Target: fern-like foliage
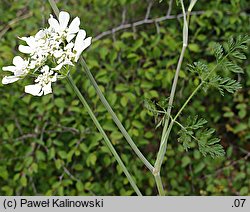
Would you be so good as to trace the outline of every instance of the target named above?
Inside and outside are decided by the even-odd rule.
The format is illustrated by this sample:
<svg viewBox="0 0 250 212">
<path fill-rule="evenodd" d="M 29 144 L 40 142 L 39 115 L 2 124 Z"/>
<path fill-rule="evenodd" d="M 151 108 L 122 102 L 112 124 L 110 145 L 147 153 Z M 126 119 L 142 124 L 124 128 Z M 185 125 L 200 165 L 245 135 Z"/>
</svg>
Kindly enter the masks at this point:
<svg viewBox="0 0 250 212">
<path fill-rule="evenodd" d="M 236 63 L 238 63 L 246 59 L 244 52 L 247 48 L 247 44 L 250 40 L 248 36 L 244 36 L 240 35 L 235 39 L 231 36 L 228 41 L 222 45 L 223 44 L 216 43 L 214 46 L 213 52 L 216 59 L 216 64 L 213 68 L 208 68 L 208 65 L 204 62 L 196 62 L 193 64 L 188 66 L 190 71 L 198 75 L 203 84 L 203 88 L 205 91 L 210 87 L 214 87 L 219 91 L 221 95 L 224 95 L 225 91 L 231 93 L 235 92 L 241 88 L 240 83 L 235 80 L 228 77 L 221 77 L 220 75 L 226 70 L 230 72 L 240 74 L 244 73 L 242 68 Z M 215 69 L 219 69 L 219 74 L 215 73 Z"/>
<path fill-rule="evenodd" d="M 210 87 L 214 87 L 219 91 L 221 95 L 224 95 L 225 91 L 229 93 L 233 93 L 240 89 L 241 87 L 240 83 L 237 81 L 228 77 L 223 77 L 222 75 L 225 70 L 232 73 L 243 74 L 243 69 L 237 64 L 246 58 L 244 52 L 247 48 L 247 44 L 250 40 L 248 36 L 244 36 L 240 35 L 235 39 L 231 36 L 228 41 L 222 45 L 217 43 L 214 45 L 214 49 L 213 53 L 216 60 L 216 64 L 212 67 L 207 65 L 206 62 L 196 62 L 188 66 L 189 71 L 197 75 L 201 81 L 200 87 L 201 85 L 205 91 Z M 193 141 L 197 142 L 200 151 L 204 156 L 209 155 L 214 158 L 215 157 L 219 157 L 224 155 L 224 151 L 222 146 L 220 144 L 220 138 L 213 138 L 214 129 L 208 129 L 203 126 L 208 122 L 204 119 L 200 119 L 196 116 L 192 118 L 190 116 L 186 121 L 185 126 L 177 122 L 181 129 L 179 132 L 179 137 L 178 141 L 182 143 L 183 147 L 187 150 L 192 146 Z"/>
<path fill-rule="evenodd" d="M 154 116 L 156 125 L 156 128 L 164 124 L 165 116 L 167 113 L 167 109 L 169 105 L 168 104 L 169 98 L 165 98 L 161 99 L 157 102 L 155 102 L 149 99 L 145 99 L 144 102 L 144 106 L 148 111 L 149 115 Z"/>
<path fill-rule="evenodd" d="M 204 126 L 207 122 L 206 120 L 202 118 L 198 119 L 198 115 L 194 117 L 189 117 L 187 118 L 185 126 L 178 124 L 181 126 L 181 130 L 179 132 L 179 136 L 178 140 L 183 146 L 186 151 L 190 148 L 191 148 L 191 142 L 193 141 L 197 142 L 199 149 L 199 150 L 202 154 L 204 156 L 210 155 L 212 158 L 225 156 L 224 155 L 225 153 L 223 147 L 219 144 L 221 139 L 217 138 L 213 138 L 213 134 L 215 130 L 211 128 L 203 128 Z"/>
<path fill-rule="evenodd" d="M 198 75 L 201 81 L 205 81 L 207 77 L 210 72 L 209 73 L 209 69 L 206 63 L 200 61 L 198 62 L 194 62 L 191 66 L 191 64 L 188 65 L 189 71 Z"/>
<path fill-rule="evenodd" d="M 219 91 L 222 96 L 224 96 L 224 91 L 226 91 L 230 93 L 234 93 L 235 92 L 241 88 L 241 84 L 237 81 L 230 78 L 229 77 L 223 78 L 219 76 L 214 76 L 209 80 L 208 85 L 215 88 Z"/>
</svg>

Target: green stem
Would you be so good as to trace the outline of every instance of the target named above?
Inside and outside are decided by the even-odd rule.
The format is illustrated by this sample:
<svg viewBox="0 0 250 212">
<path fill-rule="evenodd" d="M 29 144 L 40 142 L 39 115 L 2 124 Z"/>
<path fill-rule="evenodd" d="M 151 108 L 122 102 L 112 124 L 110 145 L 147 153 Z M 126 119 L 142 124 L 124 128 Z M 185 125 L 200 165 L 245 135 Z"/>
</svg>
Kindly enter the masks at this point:
<svg viewBox="0 0 250 212">
<path fill-rule="evenodd" d="M 165 139 L 168 138 L 173 125 L 172 121 L 169 125 L 169 121 L 171 114 L 171 112 L 175 95 L 177 85 L 180 71 L 185 52 L 186 48 L 188 44 L 188 27 L 189 17 L 190 13 L 188 13 L 188 21 L 186 14 L 184 5 L 183 0 L 180 0 L 181 4 L 183 13 L 183 18 L 184 22 L 183 29 L 183 44 L 181 53 L 178 62 L 173 82 L 172 86 L 169 100 L 168 104 L 167 115 L 164 125 L 162 133 L 161 141 L 159 150 L 157 156 L 156 160 L 155 165 L 154 164 L 156 174 L 160 177 L 160 173 L 161 167 L 163 160 L 167 147 L 167 142 L 165 142 Z M 159 193 L 161 192 L 161 188 L 163 188 L 163 186 L 160 181 L 156 181 Z"/>
<path fill-rule="evenodd" d="M 164 141 L 163 139 L 168 127 L 169 121 L 169 117 L 170 117 L 173 104 L 175 93 L 177 85 L 179 74 L 181 67 L 182 62 L 184 57 L 185 49 L 186 51 L 186 47 L 187 46 L 183 45 L 180 57 L 178 63 L 173 83 L 171 90 L 170 98 L 168 103 L 167 116 L 165 121 L 163 130 L 162 134 L 161 143 Z"/>
<path fill-rule="evenodd" d="M 138 157 L 139 157 L 146 167 L 152 172 L 154 167 L 151 164 L 144 156 L 138 148 L 126 130 L 116 115 L 107 101 L 105 97 L 101 91 L 95 80 L 93 76 L 88 68 L 86 63 L 82 56 L 80 58 L 80 62 L 93 86 L 95 89 L 97 94 L 102 102 L 104 106 L 110 114 L 113 120 L 125 138 Z M 58 9 L 54 0 L 48 0 L 53 10 L 57 17 L 58 17 L 59 13 L 59 9 Z"/>
<path fill-rule="evenodd" d="M 68 81 L 75 93 L 77 95 L 81 102 L 83 104 L 91 118 L 99 131 L 102 135 L 104 139 L 105 143 L 108 147 L 122 169 L 124 173 L 129 181 L 131 185 L 137 194 L 138 196 L 142 196 L 142 195 L 140 191 L 126 167 L 122 161 L 120 157 L 114 148 L 111 142 L 107 136 L 93 112 L 89 106 L 87 102 L 79 90 L 76 86 L 73 80 L 69 74 L 67 77 L 67 79 Z"/>
<path fill-rule="evenodd" d="M 86 73 L 96 91 L 96 92 L 104 106 L 110 114 L 113 120 L 125 138 L 129 144 L 136 154 L 141 160 L 144 164 L 151 172 L 153 171 L 153 167 L 144 156 L 140 151 L 122 124 L 107 101 L 105 97 L 101 91 L 94 78 L 86 64 L 86 63 L 82 57 L 80 57 L 80 62 Z"/>
<path fill-rule="evenodd" d="M 174 123 L 175 122 L 171 121 L 165 134 L 164 133 L 163 141 L 160 145 L 159 152 L 158 150 L 157 158 L 155 164 L 155 170 L 158 172 L 160 172 L 161 167 L 165 154 L 168 141 L 169 136 L 173 126 Z"/>
<path fill-rule="evenodd" d="M 154 176 L 155 178 L 155 180 L 160 197 L 161 196 L 165 196 L 165 193 L 162 182 L 160 175 L 160 173 L 158 173 Z"/>
<path fill-rule="evenodd" d="M 187 105 L 189 102 L 198 91 L 202 86 L 204 83 L 204 81 L 202 81 L 191 94 L 182 106 L 178 112 L 173 119 L 173 121 L 175 121 Z"/>
<path fill-rule="evenodd" d="M 184 5 L 183 0 L 181 0 L 182 9 L 183 13 L 183 18 L 184 22 L 183 29 L 183 44 L 182 49 L 178 62 L 175 74 L 174 79 L 172 86 L 169 100 L 168 104 L 167 115 L 164 125 L 161 139 L 161 143 L 164 142 L 164 139 L 163 139 L 167 130 L 169 122 L 169 117 L 170 117 L 174 99 L 176 89 L 180 71 L 186 48 L 188 44 L 188 28 L 190 12 L 189 10 L 187 16 L 186 15 L 185 9 Z"/>
<path fill-rule="evenodd" d="M 54 12 L 58 19 L 59 14 L 59 10 L 54 0 L 48 0 L 50 5 Z"/>
</svg>

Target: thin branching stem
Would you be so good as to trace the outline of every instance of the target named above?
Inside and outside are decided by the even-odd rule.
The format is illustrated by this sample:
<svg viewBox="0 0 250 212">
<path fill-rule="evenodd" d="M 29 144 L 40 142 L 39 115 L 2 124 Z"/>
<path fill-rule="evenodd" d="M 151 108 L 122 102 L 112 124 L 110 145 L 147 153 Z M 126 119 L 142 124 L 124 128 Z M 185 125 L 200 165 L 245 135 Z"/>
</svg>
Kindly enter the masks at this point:
<svg viewBox="0 0 250 212">
<path fill-rule="evenodd" d="M 189 7 L 190 9 L 186 15 L 186 13 L 184 5 L 183 0 L 180 0 L 182 8 L 184 24 L 183 22 L 183 44 L 180 56 L 178 62 L 173 82 L 169 99 L 167 112 L 166 119 L 164 123 L 159 151 L 158 152 L 154 168 L 155 173 L 160 176 L 161 165 L 162 165 L 164 157 L 166 152 L 167 146 L 167 141 L 173 126 L 174 122 L 172 120 L 169 124 L 169 122 L 174 99 L 180 71 L 184 56 L 188 43 L 188 28 L 190 12 L 195 3 L 194 1 L 191 1 L 192 7 Z M 161 181 L 156 181 L 157 187 L 160 195 L 162 193 L 160 189 L 158 188 L 163 188 Z"/>
<path fill-rule="evenodd" d="M 105 132 L 97 119 L 95 115 L 89 106 L 87 102 L 75 84 L 73 80 L 70 75 L 68 75 L 67 80 L 70 85 L 79 99 L 86 109 L 88 113 L 91 118 L 104 139 L 105 143 L 108 147 L 122 169 L 124 173 L 129 181 L 131 185 L 137 194 L 138 196 L 142 196 L 141 192 L 140 191 L 132 177 L 128 171 L 126 167 L 122 161 L 120 157 L 113 146 L 111 142 L 107 136 Z"/>
<path fill-rule="evenodd" d="M 80 62 L 84 69 L 87 75 L 96 91 L 96 92 L 100 99 L 103 104 L 107 110 L 110 114 L 113 120 L 125 138 L 129 144 L 136 154 L 141 160 L 144 164 L 151 172 L 153 171 L 153 167 L 149 162 L 144 156 L 138 148 L 126 130 L 111 107 L 103 94 L 100 89 L 94 78 L 86 64 L 86 63 L 83 58 L 80 58 Z"/>
</svg>

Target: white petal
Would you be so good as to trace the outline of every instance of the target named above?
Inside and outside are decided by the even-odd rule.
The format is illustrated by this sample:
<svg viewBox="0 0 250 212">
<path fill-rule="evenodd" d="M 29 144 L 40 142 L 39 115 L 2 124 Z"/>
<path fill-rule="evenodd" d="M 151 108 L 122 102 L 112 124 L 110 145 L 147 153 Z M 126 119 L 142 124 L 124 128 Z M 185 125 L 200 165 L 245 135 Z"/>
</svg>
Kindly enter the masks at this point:
<svg viewBox="0 0 250 212">
<path fill-rule="evenodd" d="M 41 70 L 42 73 L 48 73 L 49 71 L 49 66 L 47 65 L 45 65 Z"/>
<path fill-rule="evenodd" d="M 64 50 L 72 49 L 74 47 L 74 43 L 70 42 L 72 43 L 68 43 L 64 48 Z"/>
<path fill-rule="evenodd" d="M 67 35 L 66 39 L 68 43 L 77 35 L 75 34 L 67 34 Z"/>
<path fill-rule="evenodd" d="M 83 43 L 84 49 L 83 50 L 90 46 L 91 44 L 92 37 L 89 37 L 84 40 L 84 45 Z"/>
<path fill-rule="evenodd" d="M 51 82 L 50 82 L 41 89 L 44 91 L 44 95 L 46 95 L 50 93 L 52 93 Z"/>
<path fill-rule="evenodd" d="M 57 58 L 61 57 L 63 53 L 63 51 L 54 51 L 53 54 L 54 57 Z"/>
<path fill-rule="evenodd" d="M 14 66 L 5 66 L 7 67 L 2 67 L 3 72 L 4 71 L 8 71 L 15 72 L 16 71 L 16 67 Z"/>
<path fill-rule="evenodd" d="M 37 64 L 37 61 L 32 60 L 28 66 L 29 69 L 34 69 Z"/>
<path fill-rule="evenodd" d="M 38 39 L 44 38 L 45 34 L 44 30 L 40 30 L 36 33 L 35 38 L 35 39 L 40 40 Z"/>
<path fill-rule="evenodd" d="M 71 34 L 76 33 L 79 31 L 80 21 L 80 20 L 77 16 L 76 19 L 75 17 L 69 26 L 68 33 Z"/>
<path fill-rule="evenodd" d="M 60 28 L 61 30 L 65 30 L 68 24 L 70 18 L 69 13 L 62 11 L 59 13 L 59 18 Z"/>
<path fill-rule="evenodd" d="M 90 47 L 92 37 L 88 37 L 88 38 L 84 40 L 81 46 L 77 49 L 76 48 L 77 53 L 76 54 L 75 61 L 76 63 L 79 58 L 83 50 L 85 50 L 89 45 Z"/>
<path fill-rule="evenodd" d="M 19 78 L 15 76 L 5 76 L 2 80 L 2 84 L 7 84 L 15 82 L 19 80 L 21 78 Z"/>
<path fill-rule="evenodd" d="M 15 56 L 13 59 L 13 64 L 17 67 L 21 67 L 23 65 L 24 61 L 20 56 Z"/>
<path fill-rule="evenodd" d="M 31 47 L 22 45 L 19 45 L 19 48 L 18 48 L 20 52 L 28 54 L 32 53 L 33 51 Z"/>
<path fill-rule="evenodd" d="M 72 65 L 73 67 L 73 63 L 70 61 L 64 61 L 62 62 L 54 68 L 51 69 L 54 70 L 59 70 L 65 65 Z"/>
<path fill-rule="evenodd" d="M 64 64 L 62 63 L 64 62 L 61 63 L 54 68 L 51 69 L 53 70 L 60 70 Z"/>
<path fill-rule="evenodd" d="M 25 41 L 28 45 L 29 46 L 31 47 L 34 46 L 34 45 L 36 41 L 35 42 L 35 37 L 31 36 L 29 37 L 24 37 L 20 38 L 20 39 Z"/>
<path fill-rule="evenodd" d="M 57 80 L 57 75 L 59 74 L 55 73 L 55 75 L 51 78 L 51 82 L 56 82 Z"/>
<path fill-rule="evenodd" d="M 40 96 L 42 95 L 41 91 L 42 87 L 40 84 L 36 84 L 32 85 L 29 85 L 25 86 L 25 92 L 35 96 Z"/>
<path fill-rule="evenodd" d="M 29 37 L 18 37 L 19 39 L 24 41 L 27 42 L 25 41 L 29 39 Z"/>
<path fill-rule="evenodd" d="M 86 34 L 85 30 L 79 30 L 79 31 L 76 38 L 75 43 L 74 50 L 78 51 L 78 49 L 80 49 L 83 43 L 84 38 L 85 40 Z"/>
<path fill-rule="evenodd" d="M 28 70 L 26 69 L 19 69 L 13 74 L 18 77 L 21 76 L 25 76 L 28 72 Z"/>
<path fill-rule="evenodd" d="M 53 17 L 51 14 L 50 17 L 48 21 L 50 25 L 56 32 L 59 31 L 59 27 L 60 29 L 58 21 L 54 18 Z"/>
</svg>

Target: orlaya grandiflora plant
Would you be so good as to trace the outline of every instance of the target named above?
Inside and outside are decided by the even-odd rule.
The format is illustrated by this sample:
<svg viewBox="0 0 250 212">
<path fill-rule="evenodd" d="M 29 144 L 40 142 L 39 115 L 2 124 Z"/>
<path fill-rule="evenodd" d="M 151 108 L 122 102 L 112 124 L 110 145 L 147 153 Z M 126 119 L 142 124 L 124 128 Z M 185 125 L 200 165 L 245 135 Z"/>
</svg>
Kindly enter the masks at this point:
<svg viewBox="0 0 250 212">
<path fill-rule="evenodd" d="M 51 86 L 52 82 L 56 82 L 58 77 L 62 77 L 65 72 L 63 71 L 68 65 L 73 66 L 78 60 L 83 50 L 87 48 L 91 43 L 91 37 L 86 38 L 86 31 L 79 28 L 80 24 L 80 20 L 77 16 L 69 25 L 70 16 L 68 12 L 61 11 L 59 14 L 59 21 L 57 20 L 51 14 L 48 21 L 50 26 L 37 32 L 35 36 L 25 37 L 19 38 L 27 43 L 27 45 L 19 45 L 19 51 L 28 55 L 25 59 L 19 56 L 15 56 L 13 60 L 13 65 L 1 68 L 5 71 L 9 71 L 14 74 L 11 76 L 5 76 L 2 80 L 3 85 L 15 82 L 27 76 L 31 75 L 36 77 L 35 84 L 31 85 L 25 86 L 25 92 L 37 96 L 45 95 L 53 92 Z"/>
<path fill-rule="evenodd" d="M 162 134 L 156 159 L 152 165 L 140 151 L 114 112 L 102 93 L 86 64 L 82 57 L 80 62 L 87 76 L 95 89 L 97 94 L 119 129 L 136 154 L 153 175 L 160 195 L 166 194 L 160 174 L 165 155 L 170 134 L 174 125 L 178 125 L 180 128 L 178 141 L 182 144 L 184 149 L 187 150 L 192 147 L 192 141 L 196 142 L 199 150 L 203 156 L 209 155 L 214 158 L 223 156 L 225 152 L 223 148 L 220 144 L 220 139 L 213 136 L 214 130 L 205 128 L 206 120 L 197 116 L 189 118 L 183 124 L 178 121 L 179 116 L 181 116 L 184 109 L 201 88 L 208 89 L 208 87 L 213 87 L 219 90 L 223 96 L 225 91 L 233 93 L 240 89 L 240 83 L 233 79 L 217 75 L 215 69 L 223 67 L 228 71 L 239 74 L 243 71 L 231 58 L 238 60 L 247 59 L 242 51 L 247 49 L 246 45 L 249 40 L 248 36 L 238 36 L 236 39 L 230 38 L 228 42 L 223 45 L 217 44 L 214 49 L 214 53 L 216 60 L 216 64 L 210 67 L 205 62 L 196 62 L 189 66 L 189 70 L 199 76 L 200 82 L 181 107 L 173 117 L 172 110 L 179 74 L 186 49 L 188 45 L 188 28 L 190 17 L 190 13 L 197 0 L 191 0 L 186 14 L 184 1 L 180 0 L 183 13 L 183 44 L 181 54 L 177 66 L 170 94 L 167 105 L 159 102 L 156 106 L 153 102 L 145 101 L 145 105 L 151 114 L 158 116 L 164 114 L 163 118 L 157 126 L 159 127 L 163 124 Z M 41 30 L 34 36 L 20 38 L 27 43 L 27 46 L 20 45 L 19 50 L 29 56 L 24 59 L 18 56 L 14 57 L 12 66 L 3 67 L 3 70 L 12 72 L 15 75 L 3 77 L 2 83 L 5 84 L 11 83 L 23 78 L 29 74 L 36 77 L 35 84 L 29 85 L 25 87 L 25 92 L 38 96 L 46 95 L 52 92 L 51 84 L 56 81 L 59 77 L 66 77 L 68 81 L 75 93 L 79 98 L 101 134 L 104 141 L 121 167 L 137 195 L 142 195 L 134 180 L 128 171 L 121 158 L 114 148 L 111 142 L 84 97 L 75 84 L 69 73 L 65 74 L 68 70 L 68 66 L 72 66 L 77 62 L 82 51 L 91 44 L 91 38 L 85 38 L 87 33 L 79 28 L 80 22 L 79 18 L 75 18 L 68 27 L 70 17 L 68 13 L 59 11 L 54 0 L 48 0 L 58 18 L 58 21 L 51 15 L 49 19 L 49 28 Z"/>
</svg>

